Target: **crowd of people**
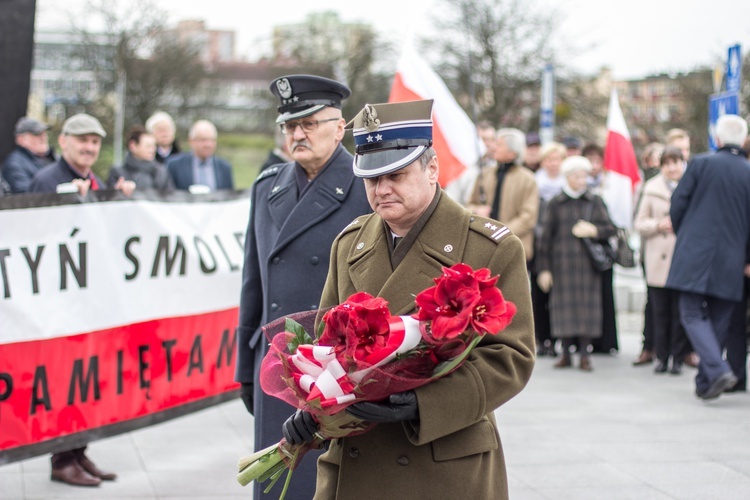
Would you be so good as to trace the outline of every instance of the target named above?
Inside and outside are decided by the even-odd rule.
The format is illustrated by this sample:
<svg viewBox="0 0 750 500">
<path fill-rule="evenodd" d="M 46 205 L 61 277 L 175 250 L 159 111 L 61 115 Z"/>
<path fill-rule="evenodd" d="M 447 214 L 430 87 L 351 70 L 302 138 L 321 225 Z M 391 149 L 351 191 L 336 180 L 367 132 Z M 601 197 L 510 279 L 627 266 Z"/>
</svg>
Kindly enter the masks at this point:
<svg viewBox="0 0 750 500">
<path fill-rule="evenodd" d="M 640 261 L 647 286 L 644 314 L 644 335 L 642 351 L 633 366 L 654 365 L 654 373 L 681 374 L 684 366 L 700 367 L 700 356 L 683 324 L 678 306 L 680 288 L 666 286 L 677 239 L 670 214 L 671 198 L 690 160 L 690 137 L 683 129 L 672 129 L 665 135 L 664 143 L 652 142 L 644 149 L 641 165 L 641 182 L 635 186 L 625 175 L 604 168 L 604 150 L 602 146 L 572 137 L 540 145 L 537 133 L 524 134 L 516 129 L 495 129 L 485 121 L 476 128 L 486 147 L 479 174 L 464 204 L 475 213 L 493 217 L 507 224 L 524 243 L 532 293 L 537 351 L 538 356 L 561 357 L 553 366 L 560 368 L 572 367 L 571 350 L 580 354 L 580 369 L 592 371 L 591 353 L 616 353 L 619 349 L 613 287 L 614 265 L 595 270 L 588 249 L 592 246 L 587 240 L 595 240 L 615 253 L 617 230 L 634 231 L 640 235 Z M 731 327 L 729 349 L 725 343 L 717 350 L 727 349 L 736 383 L 723 388 L 723 392 L 746 391 L 746 325 L 747 297 L 745 293 L 733 296 L 737 301 Z M 746 138 L 736 134 L 723 142 L 737 148 L 745 144 Z M 528 186 L 529 173 L 537 185 Z M 706 396 L 705 391 L 698 389 L 698 395 Z M 747 234 L 739 224 L 738 232 Z M 523 171 L 514 173 L 520 164 Z"/>
<path fill-rule="evenodd" d="M 103 189 L 115 189 L 129 197 L 136 189 L 168 192 L 176 189 L 198 193 L 235 189 L 231 166 L 227 161 L 215 155 L 218 135 L 215 125 L 206 120 L 198 120 L 191 127 L 188 136 L 191 149 L 182 153 L 177 143 L 175 122 L 169 114 L 160 111 L 151 116 L 144 125 L 133 125 L 126 138 L 126 152 L 123 164 L 111 166 L 106 183 L 91 170 L 98 159 L 103 140 L 107 134 L 98 119 L 85 113 L 73 115 L 64 122 L 57 140 L 59 152 L 50 144 L 48 124 L 30 117 L 22 117 L 15 125 L 15 147 L 0 167 L 0 195 L 53 192 L 64 193 L 76 192 L 85 197 L 88 192 Z"/>
<path fill-rule="evenodd" d="M 750 212 L 750 165 L 742 148 L 747 138 L 747 123 L 737 116 L 723 117 L 717 126 L 719 152 L 690 158 L 689 135 L 677 129 L 644 150 L 641 184 L 604 166 L 604 147 L 572 137 L 542 144 L 537 134 L 480 123 L 476 129 L 487 149 L 474 176 L 466 176 L 445 191 L 438 186 L 439 159 L 432 145 L 431 101 L 367 105 L 349 124 L 340 109 L 352 91 L 340 82 L 312 75 L 291 75 L 274 79 L 269 88 L 279 101 L 276 145 L 253 185 L 247 231 L 237 333 L 237 381 L 241 386 L 240 397 L 255 421 L 255 444 L 258 450 L 278 441 L 280 429 L 289 442 L 309 442 L 319 429 L 314 418 L 262 393 L 258 373 L 269 344 L 262 339 L 262 326 L 288 314 L 338 304 L 356 291 L 386 298 L 400 314 L 413 312 L 413 297 L 446 267 L 462 261 L 500 275 L 497 285 L 519 309 L 507 335 L 482 342 L 455 374 L 385 401 L 358 407 L 357 412 L 380 424 L 370 434 L 333 440 L 326 450 L 309 454 L 294 473 L 288 498 L 353 496 L 357 481 L 367 481 L 374 498 L 428 491 L 444 496 L 455 487 L 450 475 L 461 469 L 481 478 L 471 485 L 462 484 L 452 495 L 508 497 L 501 446 L 492 412 L 522 390 L 529 379 L 536 356 L 554 357 L 556 369 L 576 367 L 590 373 L 593 353 L 612 354 L 619 350 L 614 292 L 614 249 L 623 230 L 639 232 L 641 264 L 647 285 L 643 348 L 634 366 L 655 364 L 654 373 L 681 374 L 684 365 L 697 366 L 696 395 L 710 400 L 725 392 L 746 391 L 746 314 Z M 130 129 L 124 162 L 111 168 L 106 184 L 91 171 L 107 133 L 95 117 L 81 113 L 66 119 L 58 138 L 59 154 L 49 144 L 47 124 L 24 116 L 16 125 L 16 147 L 1 168 L 9 193 L 76 192 L 83 196 L 95 189 L 116 189 L 128 196 L 137 190 L 208 192 L 235 188 L 230 164 L 216 155 L 217 127 L 201 119 L 188 130 L 189 151 L 181 151 L 175 139 L 175 123 L 167 113 L 157 112 L 143 125 Z M 84 447 L 52 455 L 52 480 L 92 487 L 116 475 L 99 470 L 84 454 Z M 347 129 L 355 136 L 354 156 L 341 145 Z M 266 498 L 262 486 L 256 484 L 254 498 Z M 360 471 L 379 471 L 371 478 Z M 280 484 L 269 495 L 279 495 Z"/>
</svg>

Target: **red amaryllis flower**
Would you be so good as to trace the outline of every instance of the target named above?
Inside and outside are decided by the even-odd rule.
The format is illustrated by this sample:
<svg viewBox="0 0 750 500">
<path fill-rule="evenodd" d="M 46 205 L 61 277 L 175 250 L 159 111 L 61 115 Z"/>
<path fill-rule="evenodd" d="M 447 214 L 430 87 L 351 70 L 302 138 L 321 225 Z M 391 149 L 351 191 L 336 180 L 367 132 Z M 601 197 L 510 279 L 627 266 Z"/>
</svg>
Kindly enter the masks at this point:
<svg viewBox="0 0 750 500">
<path fill-rule="evenodd" d="M 466 264 L 460 263 L 448 268 L 443 268 L 443 275 L 434 280 L 436 285 L 423 291 L 417 296 L 415 301 L 419 309 L 414 318 L 423 321 L 430 321 L 428 335 L 434 340 L 455 338 L 471 328 L 478 333 L 497 333 L 507 326 L 515 313 L 515 306 L 505 301 L 500 290 L 495 287 L 499 276 L 492 277 L 489 269 L 483 268 L 476 271 Z"/>
<path fill-rule="evenodd" d="M 470 267 L 463 264 L 458 264 L 450 268 L 443 268 L 443 275 L 434 280 L 436 285 L 425 290 L 416 296 L 415 302 L 419 309 L 414 319 L 422 321 L 430 321 L 430 335 L 435 339 L 453 338 L 464 332 L 469 326 L 471 312 L 480 299 L 479 283 L 474 277 Z"/>
<path fill-rule="evenodd" d="M 498 288 L 491 286 L 481 291 L 480 299 L 474 307 L 471 316 L 470 322 L 472 329 L 481 335 L 486 334 L 496 334 L 505 329 L 512 319 L 516 312 L 516 306 L 511 302 L 506 301 Z"/>
<path fill-rule="evenodd" d="M 353 295 L 344 303 L 328 311 L 323 318 L 325 326 L 318 343 L 319 345 L 332 346 L 336 348 L 337 358 L 343 351 L 344 357 L 355 362 L 359 361 L 369 364 L 374 364 L 384 357 L 383 351 L 386 346 L 390 332 L 389 323 L 390 314 L 385 300 L 361 291 Z"/>
</svg>

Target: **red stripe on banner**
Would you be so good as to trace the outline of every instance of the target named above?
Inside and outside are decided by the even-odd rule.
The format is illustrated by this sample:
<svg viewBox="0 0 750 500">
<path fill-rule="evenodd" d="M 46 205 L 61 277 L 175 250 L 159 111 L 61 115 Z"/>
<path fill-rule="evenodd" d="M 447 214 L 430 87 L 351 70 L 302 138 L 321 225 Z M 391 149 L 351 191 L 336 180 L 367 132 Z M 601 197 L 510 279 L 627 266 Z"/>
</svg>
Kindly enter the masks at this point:
<svg viewBox="0 0 750 500">
<path fill-rule="evenodd" d="M 439 176 L 438 180 L 441 186 L 445 187 L 459 177 L 466 170 L 466 166 L 461 163 L 452 153 L 447 141 L 444 136 L 438 120 L 433 114 L 433 146 L 437 153 L 439 165 Z M 388 102 L 401 102 L 426 99 L 406 87 L 400 74 L 396 72 L 389 97 Z"/>
<path fill-rule="evenodd" d="M 145 416 L 230 391 L 240 386 L 233 381 L 236 354 L 235 333 L 238 309 L 232 308 L 206 314 L 160 319 L 94 332 L 57 338 L 0 345 L 0 451 L 13 449 Z"/>
</svg>

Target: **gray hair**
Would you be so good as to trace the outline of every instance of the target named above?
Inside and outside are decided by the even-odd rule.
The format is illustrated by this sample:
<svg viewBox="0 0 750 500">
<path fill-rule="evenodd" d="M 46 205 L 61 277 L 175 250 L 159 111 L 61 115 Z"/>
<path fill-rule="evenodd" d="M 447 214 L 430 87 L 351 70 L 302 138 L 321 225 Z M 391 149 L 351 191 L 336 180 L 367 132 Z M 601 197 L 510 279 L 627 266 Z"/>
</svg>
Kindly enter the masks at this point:
<svg viewBox="0 0 750 500">
<path fill-rule="evenodd" d="M 513 162 L 516 165 L 523 165 L 526 148 L 526 141 L 525 134 L 517 128 L 501 128 L 496 133 L 496 138 L 503 138 L 507 144 L 508 148 L 516 154 L 516 157 Z"/>
<path fill-rule="evenodd" d="M 737 115 L 724 115 L 719 117 L 716 123 L 716 137 L 721 146 L 728 145 L 736 145 L 741 147 L 744 143 L 748 135 L 748 124 L 744 119 Z"/>
<path fill-rule="evenodd" d="M 198 129 L 203 128 L 210 130 L 214 138 L 217 138 L 218 134 L 217 130 L 214 124 L 207 120 L 203 119 L 195 122 L 191 127 L 189 131 L 188 138 L 192 140 L 195 136 Z"/>
<path fill-rule="evenodd" d="M 176 126 L 174 121 L 171 116 L 167 113 L 163 111 L 158 111 L 148 118 L 145 124 L 145 128 L 149 133 L 153 133 L 155 125 L 159 123 L 167 123 L 171 128 L 174 133 L 176 130 Z"/>
<path fill-rule="evenodd" d="M 433 147 L 429 147 L 422 155 L 419 159 L 421 163 L 421 168 L 422 170 L 426 169 L 432 159 L 436 157 L 436 152 Z"/>
</svg>

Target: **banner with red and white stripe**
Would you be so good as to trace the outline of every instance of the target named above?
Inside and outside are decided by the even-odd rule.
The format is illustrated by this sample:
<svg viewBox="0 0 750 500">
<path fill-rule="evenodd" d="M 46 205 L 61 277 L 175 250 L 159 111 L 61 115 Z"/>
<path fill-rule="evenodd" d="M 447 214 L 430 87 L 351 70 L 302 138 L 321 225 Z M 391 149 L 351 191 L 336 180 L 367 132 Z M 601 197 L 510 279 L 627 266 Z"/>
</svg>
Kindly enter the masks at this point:
<svg viewBox="0 0 750 500">
<path fill-rule="evenodd" d="M 439 182 L 443 189 L 466 178 L 469 182 L 476 178 L 479 157 L 484 153 L 484 144 L 479 140 L 475 125 L 457 102 L 441 78 L 411 46 L 406 46 L 398 63 L 388 102 L 399 102 L 428 99 L 434 99 L 433 112 L 433 146 L 437 152 L 439 163 Z"/>
<path fill-rule="evenodd" d="M 3 229 L 0 259 L 0 463 L 70 447 L 76 444 L 164 420 L 234 396 L 235 335 L 243 253 L 243 243 L 250 203 L 245 193 L 227 193 L 187 198 L 183 195 L 48 206 L 60 202 L 60 195 L 32 196 L 27 201 L 39 204 L 10 209 L 7 198 L 0 202 L 0 225 Z M 77 195 L 61 195 L 77 201 Z"/>
</svg>

